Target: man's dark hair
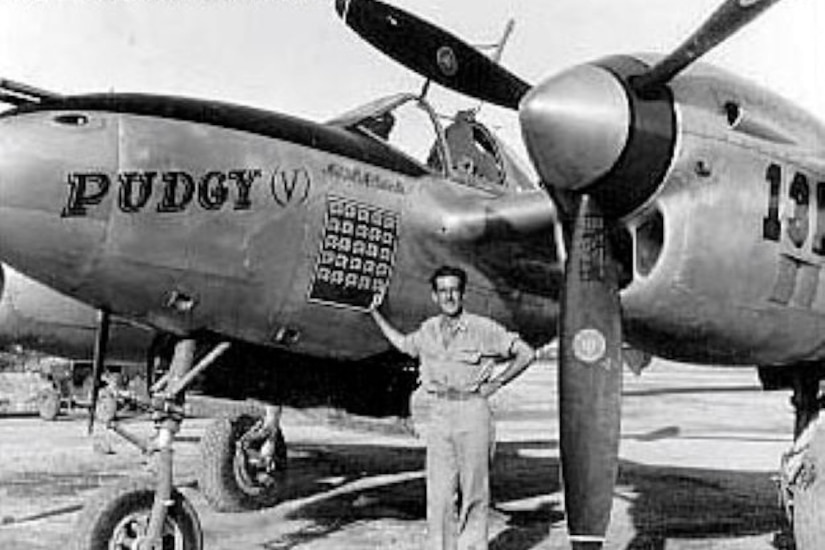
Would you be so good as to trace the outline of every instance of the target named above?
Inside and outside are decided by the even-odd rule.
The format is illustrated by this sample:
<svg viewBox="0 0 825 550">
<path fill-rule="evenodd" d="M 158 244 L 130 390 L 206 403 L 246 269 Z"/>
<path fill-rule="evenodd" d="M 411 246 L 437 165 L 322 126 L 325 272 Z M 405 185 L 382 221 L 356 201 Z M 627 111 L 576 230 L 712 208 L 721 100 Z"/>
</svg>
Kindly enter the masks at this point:
<svg viewBox="0 0 825 550">
<path fill-rule="evenodd" d="M 451 276 L 459 278 L 459 289 L 463 295 L 465 291 L 467 279 L 467 274 L 465 270 L 458 267 L 446 265 L 443 265 L 435 270 L 435 271 L 430 278 L 431 287 L 433 291 L 437 291 L 437 286 L 436 282 L 438 278 Z"/>
</svg>

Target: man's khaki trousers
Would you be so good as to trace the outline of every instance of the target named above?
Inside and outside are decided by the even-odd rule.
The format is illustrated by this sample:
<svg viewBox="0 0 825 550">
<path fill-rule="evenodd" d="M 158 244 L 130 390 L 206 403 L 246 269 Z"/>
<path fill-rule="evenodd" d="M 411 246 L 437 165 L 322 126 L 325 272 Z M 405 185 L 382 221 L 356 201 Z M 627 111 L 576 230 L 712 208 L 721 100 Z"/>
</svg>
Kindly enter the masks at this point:
<svg viewBox="0 0 825 550">
<path fill-rule="evenodd" d="M 426 429 L 427 445 L 427 517 L 429 550 L 487 550 L 489 495 L 489 460 L 491 437 L 491 414 L 487 400 L 481 397 L 472 397 L 456 401 L 433 396 Z"/>
</svg>

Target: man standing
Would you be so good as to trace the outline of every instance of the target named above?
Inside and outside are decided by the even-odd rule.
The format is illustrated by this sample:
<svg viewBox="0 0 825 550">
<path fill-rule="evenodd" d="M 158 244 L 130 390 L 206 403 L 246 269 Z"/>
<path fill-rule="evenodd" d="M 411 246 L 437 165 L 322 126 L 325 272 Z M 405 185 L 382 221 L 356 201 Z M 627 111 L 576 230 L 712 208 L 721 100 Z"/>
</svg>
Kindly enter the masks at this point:
<svg viewBox="0 0 825 550">
<path fill-rule="evenodd" d="M 439 315 L 425 320 L 415 332 L 405 335 L 396 330 L 373 306 L 371 313 L 378 326 L 391 343 L 402 352 L 420 358 L 420 376 L 422 387 L 432 399 L 427 433 L 426 486 L 429 548 L 433 550 L 461 548 L 487 550 L 489 496 L 489 448 L 491 441 L 489 397 L 522 372 L 534 359 L 534 350 L 516 334 L 508 331 L 491 319 L 465 312 L 463 302 L 467 276 L 463 269 L 444 265 L 431 276 L 432 298 L 440 310 Z M 496 377 L 492 377 L 494 364 L 505 359 L 511 359 L 509 366 Z"/>
</svg>

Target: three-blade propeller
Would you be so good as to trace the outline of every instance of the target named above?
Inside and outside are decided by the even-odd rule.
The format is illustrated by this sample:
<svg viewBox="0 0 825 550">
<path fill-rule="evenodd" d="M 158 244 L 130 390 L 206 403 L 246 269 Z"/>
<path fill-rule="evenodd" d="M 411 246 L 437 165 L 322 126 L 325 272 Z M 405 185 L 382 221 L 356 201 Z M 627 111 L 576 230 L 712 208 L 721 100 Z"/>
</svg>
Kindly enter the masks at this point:
<svg viewBox="0 0 825 550">
<path fill-rule="evenodd" d="M 568 230 L 572 232 L 567 259 L 559 329 L 560 345 L 559 386 L 562 471 L 569 533 L 574 549 L 600 548 L 608 526 L 617 469 L 620 432 L 621 354 L 622 335 L 617 261 L 611 248 L 610 235 L 622 214 L 612 202 L 617 196 L 596 191 L 613 185 L 618 192 L 634 193 L 642 182 L 628 181 L 626 175 L 643 173 L 644 166 L 624 168 L 625 180 L 612 182 L 613 167 L 626 158 L 632 134 L 641 135 L 648 129 L 632 126 L 640 120 L 632 110 L 647 102 L 646 109 L 674 77 L 705 53 L 738 30 L 778 0 L 727 0 L 686 42 L 655 65 L 621 83 L 607 72 L 584 68 L 531 89 L 529 85 L 453 35 L 399 9 L 375 0 L 336 0 L 336 8 L 347 24 L 373 45 L 412 70 L 457 92 L 520 111 L 520 121 L 531 160 L 545 185 L 553 187 L 566 197 Z M 654 116 L 673 116 L 654 106 Z M 604 97 L 613 103 L 606 110 Z"/>
<path fill-rule="evenodd" d="M 479 99 L 517 110 L 520 99 L 530 89 L 529 85 L 462 40 L 439 28 L 398 8 L 374 0 L 336 0 L 336 9 L 347 24 L 367 41 L 406 67 L 448 88 Z"/>
<path fill-rule="evenodd" d="M 659 62 L 646 73 L 638 77 L 633 83 L 638 93 L 644 94 L 666 84 L 689 65 L 742 28 L 778 0 L 728 0 L 719 7 L 706 21 L 702 26 L 675 50 Z"/>
<path fill-rule="evenodd" d="M 612 253 L 606 225 L 608 221 L 594 198 L 586 194 L 576 198 L 575 213 L 571 244 L 565 269 L 565 285 L 562 293 L 559 358 L 560 442 L 568 531 L 573 546 L 600 544 L 607 530 L 618 463 L 622 363 L 621 350 L 622 338 L 617 268 Z"/>
</svg>

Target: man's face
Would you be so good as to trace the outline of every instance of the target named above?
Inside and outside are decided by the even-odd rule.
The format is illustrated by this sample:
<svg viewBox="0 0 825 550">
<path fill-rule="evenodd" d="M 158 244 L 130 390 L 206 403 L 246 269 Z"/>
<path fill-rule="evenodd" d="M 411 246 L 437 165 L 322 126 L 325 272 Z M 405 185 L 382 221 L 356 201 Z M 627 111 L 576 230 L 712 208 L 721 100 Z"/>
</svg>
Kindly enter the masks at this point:
<svg viewBox="0 0 825 550">
<path fill-rule="evenodd" d="M 460 281 L 458 277 L 450 275 L 436 278 L 436 288 L 432 295 L 432 299 L 438 306 L 442 314 L 451 317 L 459 316 L 463 309 L 463 294 L 461 290 Z"/>
</svg>

